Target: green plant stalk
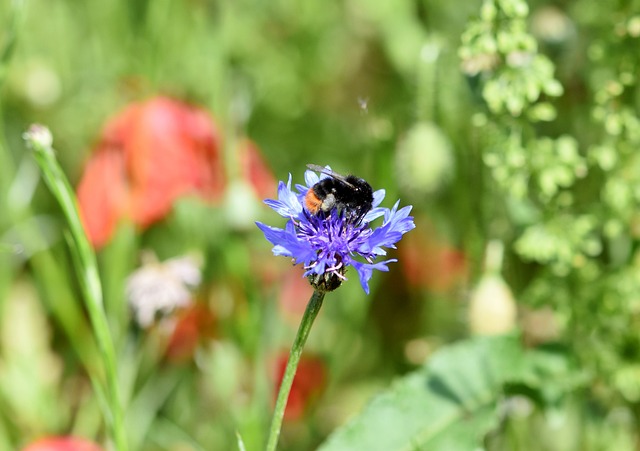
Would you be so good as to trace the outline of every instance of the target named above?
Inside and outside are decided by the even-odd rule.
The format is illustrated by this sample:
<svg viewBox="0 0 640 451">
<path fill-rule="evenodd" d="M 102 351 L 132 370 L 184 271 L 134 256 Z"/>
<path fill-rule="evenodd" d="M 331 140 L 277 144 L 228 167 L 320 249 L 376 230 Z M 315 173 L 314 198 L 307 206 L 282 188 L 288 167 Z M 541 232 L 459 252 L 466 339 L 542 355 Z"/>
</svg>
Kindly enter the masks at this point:
<svg viewBox="0 0 640 451">
<path fill-rule="evenodd" d="M 291 349 L 289 357 L 282 380 L 277 397 L 269 433 L 266 449 L 268 451 L 275 451 L 277 446 L 283 419 L 289 395 L 297 368 L 303 349 L 311 328 L 316 317 L 320 310 L 325 295 L 324 291 L 315 290 L 308 303 Z"/>
<path fill-rule="evenodd" d="M 103 304 L 101 284 L 95 254 L 85 234 L 80 218 L 75 195 L 55 156 L 50 140 L 41 139 L 44 132 L 50 137 L 48 130 L 41 126 L 32 126 L 31 131 L 25 134 L 25 138 L 32 148 L 36 160 L 42 171 L 46 183 L 60 205 L 69 227 L 68 241 L 73 257 L 87 309 L 104 365 L 108 408 L 107 419 L 117 451 L 125 451 L 127 448 L 122 409 L 117 378 L 115 350 Z"/>
</svg>

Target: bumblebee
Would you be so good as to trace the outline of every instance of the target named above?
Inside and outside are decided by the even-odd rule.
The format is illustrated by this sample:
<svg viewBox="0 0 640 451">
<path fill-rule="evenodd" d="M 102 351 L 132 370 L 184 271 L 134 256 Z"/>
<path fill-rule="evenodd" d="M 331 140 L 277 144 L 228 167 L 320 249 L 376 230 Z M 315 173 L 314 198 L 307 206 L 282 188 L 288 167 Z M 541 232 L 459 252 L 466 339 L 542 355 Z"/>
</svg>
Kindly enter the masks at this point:
<svg viewBox="0 0 640 451">
<path fill-rule="evenodd" d="M 347 220 L 357 224 L 372 209 L 373 199 L 373 190 L 370 184 L 363 179 L 352 175 L 343 176 L 318 165 L 308 164 L 307 168 L 330 176 L 321 180 L 310 188 L 304 198 L 305 207 L 311 213 L 316 215 L 322 212 L 326 214 L 335 208 L 340 214 L 344 214 Z"/>
</svg>

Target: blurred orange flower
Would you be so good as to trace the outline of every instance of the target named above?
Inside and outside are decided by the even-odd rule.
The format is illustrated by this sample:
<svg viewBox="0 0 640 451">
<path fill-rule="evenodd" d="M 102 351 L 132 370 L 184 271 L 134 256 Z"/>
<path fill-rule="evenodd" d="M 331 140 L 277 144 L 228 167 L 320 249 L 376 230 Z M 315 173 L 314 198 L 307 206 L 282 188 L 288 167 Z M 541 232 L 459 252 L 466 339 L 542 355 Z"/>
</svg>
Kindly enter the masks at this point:
<svg viewBox="0 0 640 451">
<path fill-rule="evenodd" d="M 102 451 L 101 447 L 94 443 L 85 439 L 74 437 L 47 437 L 32 443 L 25 447 L 22 451 Z"/>
<path fill-rule="evenodd" d="M 108 122 L 87 164 L 77 189 L 81 213 L 90 241 L 97 247 L 104 245 L 111 237 L 119 220 L 126 216 L 142 227 L 146 227 L 165 217 L 178 197 L 193 193 L 209 200 L 217 200 L 222 194 L 225 182 L 220 149 L 220 135 L 210 115 L 204 110 L 170 98 L 157 97 L 147 101 L 131 104 Z"/>
<path fill-rule="evenodd" d="M 296 420 L 302 418 L 306 411 L 321 394 L 324 390 L 327 380 L 327 372 L 325 363 L 321 358 L 311 355 L 303 355 L 300 359 L 290 392 L 284 416 L 286 420 Z M 276 392 L 283 377 L 288 359 L 288 353 L 284 352 L 276 356 L 275 369 Z M 274 392 L 274 401 L 277 394 Z"/>
</svg>

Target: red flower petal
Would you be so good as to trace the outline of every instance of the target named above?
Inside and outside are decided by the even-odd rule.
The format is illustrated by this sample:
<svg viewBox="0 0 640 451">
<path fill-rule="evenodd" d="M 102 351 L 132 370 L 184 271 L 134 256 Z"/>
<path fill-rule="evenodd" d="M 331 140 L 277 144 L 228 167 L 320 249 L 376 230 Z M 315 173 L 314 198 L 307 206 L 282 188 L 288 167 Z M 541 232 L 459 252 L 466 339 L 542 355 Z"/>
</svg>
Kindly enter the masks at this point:
<svg viewBox="0 0 640 451">
<path fill-rule="evenodd" d="M 98 248 L 106 243 L 113 233 L 118 221 L 128 209 L 128 183 L 125 178 L 125 164 L 123 155 L 115 148 L 105 145 L 97 150 L 92 158 L 85 167 L 84 174 L 77 189 L 77 193 L 81 216 L 89 239 Z"/>
<path fill-rule="evenodd" d="M 218 134 L 211 119 L 207 119 L 206 113 L 174 100 L 163 98 L 148 101 L 141 110 L 134 128 L 126 143 L 125 151 L 132 185 L 132 215 L 136 223 L 146 226 L 161 219 L 169 212 L 174 201 L 179 197 L 186 194 L 199 194 L 209 199 L 217 198 L 222 194 L 223 184 L 223 175 L 218 146 Z"/>
<path fill-rule="evenodd" d="M 219 143 L 220 137 L 211 117 L 206 111 L 169 98 L 159 97 L 145 102 L 130 105 L 108 122 L 104 129 L 101 140 L 88 163 L 78 188 L 79 201 L 87 232 L 93 244 L 98 247 L 104 244 L 111 236 L 118 220 L 124 215 L 130 216 L 136 224 L 145 227 L 165 217 L 178 197 L 189 194 L 195 194 L 209 200 L 215 200 L 221 197 L 225 183 Z"/>
</svg>

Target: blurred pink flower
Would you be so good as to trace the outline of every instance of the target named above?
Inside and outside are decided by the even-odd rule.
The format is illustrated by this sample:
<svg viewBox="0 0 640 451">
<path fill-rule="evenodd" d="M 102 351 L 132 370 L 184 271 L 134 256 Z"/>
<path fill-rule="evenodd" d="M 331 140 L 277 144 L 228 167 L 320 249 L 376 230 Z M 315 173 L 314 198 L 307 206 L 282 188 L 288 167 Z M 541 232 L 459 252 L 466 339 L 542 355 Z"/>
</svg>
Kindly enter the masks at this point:
<svg viewBox="0 0 640 451">
<path fill-rule="evenodd" d="M 47 437 L 36 441 L 23 448 L 22 451 L 102 451 L 102 448 L 96 444 L 88 440 L 76 437 Z"/>
<path fill-rule="evenodd" d="M 209 200 L 217 200 L 222 194 L 225 183 L 220 147 L 220 135 L 210 115 L 204 110 L 174 99 L 157 97 L 147 101 L 131 104 L 109 121 L 85 168 L 77 190 L 81 213 L 91 242 L 97 247 L 104 245 L 111 237 L 119 220 L 127 216 L 136 224 L 144 228 L 164 218 L 170 211 L 175 200 L 180 196 L 194 194 Z"/>
</svg>

